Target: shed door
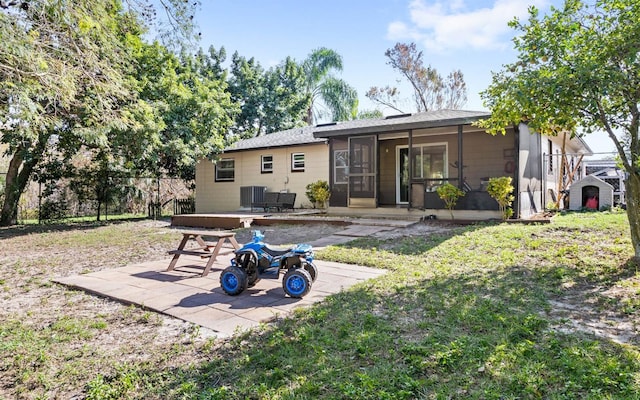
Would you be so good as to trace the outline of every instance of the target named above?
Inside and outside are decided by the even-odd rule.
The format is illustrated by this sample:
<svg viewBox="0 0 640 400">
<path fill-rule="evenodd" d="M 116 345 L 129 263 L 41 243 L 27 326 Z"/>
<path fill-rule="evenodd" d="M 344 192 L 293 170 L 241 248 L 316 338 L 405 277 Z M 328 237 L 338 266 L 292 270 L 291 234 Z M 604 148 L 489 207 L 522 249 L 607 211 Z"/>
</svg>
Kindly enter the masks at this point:
<svg viewBox="0 0 640 400">
<path fill-rule="evenodd" d="M 349 138 L 349 182 L 348 195 L 349 201 L 348 205 L 351 207 L 377 207 L 376 192 L 376 169 L 377 139 L 375 135 L 367 136 L 353 137 Z"/>
</svg>

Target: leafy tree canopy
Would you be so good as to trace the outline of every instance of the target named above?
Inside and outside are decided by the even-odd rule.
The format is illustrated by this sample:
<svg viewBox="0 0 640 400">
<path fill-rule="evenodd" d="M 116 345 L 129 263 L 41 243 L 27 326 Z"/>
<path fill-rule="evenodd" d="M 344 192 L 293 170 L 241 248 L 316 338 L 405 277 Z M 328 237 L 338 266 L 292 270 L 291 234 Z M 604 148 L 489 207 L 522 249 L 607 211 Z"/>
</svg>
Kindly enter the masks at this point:
<svg viewBox="0 0 640 400">
<path fill-rule="evenodd" d="M 240 104 L 240 114 L 236 119 L 232 131 L 238 137 L 246 138 L 266 134 L 299 126 L 304 124 L 304 116 L 310 100 L 304 89 L 305 81 L 304 71 L 295 61 L 289 58 L 276 66 L 266 70 L 253 58 L 247 59 L 236 52 L 232 57 L 229 75 L 229 88 L 233 100 Z"/>
<path fill-rule="evenodd" d="M 173 149 L 193 149 L 206 153 L 208 149 L 193 145 L 195 136 L 183 135 L 183 142 L 166 144 L 157 132 L 169 125 L 166 116 L 173 117 L 180 112 L 161 114 L 162 108 L 140 95 L 146 84 L 137 69 L 145 51 L 141 37 L 145 30 L 144 22 L 153 22 L 150 5 L 147 1 L 131 1 L 124 4 L 117 0 L 80 0 L 69 2 L 46 0 L 0 2 L 0 88 L 0 141 L 6 145 L 9 160 L 0 223 L 6 225 L 15 222 L 18 199 L 36 168 L 42 173 L 46 170 L 41 164 L 47 155 L 57 153 L 65 160 L 70 160 L 74 153 L 94 154 L 101 164 L 111 168 L 115 165 L 125 168 L 134 160 L 142 164 L 155 149 L 153 145 L 163 144 L 165 153 Z M 218 82 L 193 82 L 192 87 L 199 98 L 221 101 L 211 105 L 197 104 L 203 108 L 195 111 L 219 116 L 210 120 L 194 117 L 190 121 L 189 129 L 201 138 L 209 127 L 198 126 L 208 123 L 224 130 L 224 114 L 217 107 L 225 107 L 224 98 L 217 98 Z M 168 0 L 160 2 L 175 27 L 184 28 L 182 32 L 189 32 L 190 27 L 188 11 L 198 3 Z M 171 74 L 166 65 L 155 70 L 164 75 L 148 78 L 148 82 L 158 83 L 157 91 L 169 90 L 165 84 Z M 176 107 L 194 108 L 193 100 L 180 97 L 188 83 L 178 80 L 178 88 L 171 93 L 182 100 Z M 188 160 L 175 161 L 176 169 Z"/>
<path fill-rule="evenodd" d="M 336 51 L 326 48 L 319 48 L 312 51 L 306 59 L 301 63 L 306 79 L 306 94 L 311 97 L 307 110 L 306 121 L 308 125 L 316 124 L 318 120 L 325 119 L 332 121 L 356 119 L 358 103 L 356 90 L 343 80 L 331 75 L 334 72 L 343 70 L 342 58 Z"/>
<path fill-rule="evenodd" d="M 640 257 L 640 142 L 638 136 L 640 121 L 640 3 L 636 0 L 600 0 L 590 3 L 574 0 L 567 0 L 562 8 L 552 8 L 551 13 L 541 18 L 536 8 L 530 7 L 528 21 L 513 20 L 510 25 L 522 33 L 513 40 L 519 57 L 517 61 L 505 66 L 503 70 L 493 75 L 492 83 L 481 95 L 492 116 L 479 124 L 491 133 L 504 133 L 504 128 L 524 121 L 534 130 L 551 136 L 566 131 L 576 134 L 581 129 L 588 133 L 598 130 L 604 130 L 616 146 L 622 164 L 629 175 L 627 183 L 627 206 L 631 230 L 631 236 L 636 256 Z M 616 132 L 623 132 L 619 138 Z"/>
</svg>

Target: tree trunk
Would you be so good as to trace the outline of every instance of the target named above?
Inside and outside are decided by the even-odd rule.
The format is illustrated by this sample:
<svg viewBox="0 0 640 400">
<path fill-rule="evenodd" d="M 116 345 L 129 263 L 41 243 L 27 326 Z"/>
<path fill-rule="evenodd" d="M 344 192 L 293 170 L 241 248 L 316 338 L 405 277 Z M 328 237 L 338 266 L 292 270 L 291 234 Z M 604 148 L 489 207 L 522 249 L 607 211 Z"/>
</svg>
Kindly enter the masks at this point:
<svg viewBox="0 0 640 400">
<path fill-rule="evenodd" d="M 629 174 L 629 177 L 626 183 L 626 190 L 627 212 L 630 227 L 631 239 L 636 259 L 640 261 L 640 179 L 640 174 L 637 170 Z"/>
<path fill-rule="evenodd" d="M 21 146 L 14 153 L 10 161 L 6 177 L 5 188 L 5 193 L 4 200 L 0 214 L 0 226 L 8 226 L 16 224 L 17 220 L 17 215 L 19 200 L 27 185 L 31 177 L 34 168 L 41 158 L 41 153 L 33 154 L 24 161 L 23 153 L 26 149 Z"/>
<path fill-rule="evenodd" d="M 5 194 L 1 212 L 0 215 L 0 226 L 7 226 L 15 224 L 17 220 L 17 208 L 20 196 L 22 192 L 18 179 L 19 173 L 19 169 L 23 161 L 21 155 L 21 151 L 16 151 L 10 161 L 6 176 L 5 187 L 4 194 Z"/>
<path fill-rule="evenodd" d="M 4 201 L 0 213 L 0 226 L 9 226 L 17 223 L 17 215 L 19 200 L 27 185 L 32 175 L 34 169 L 41 160 L 49 138 L 49 134 L 40 134 L 35 146 L 31 146 L 27 144 L 19 146 L 14 152 L 10 161 L 6 177 Z"/>
</svg>

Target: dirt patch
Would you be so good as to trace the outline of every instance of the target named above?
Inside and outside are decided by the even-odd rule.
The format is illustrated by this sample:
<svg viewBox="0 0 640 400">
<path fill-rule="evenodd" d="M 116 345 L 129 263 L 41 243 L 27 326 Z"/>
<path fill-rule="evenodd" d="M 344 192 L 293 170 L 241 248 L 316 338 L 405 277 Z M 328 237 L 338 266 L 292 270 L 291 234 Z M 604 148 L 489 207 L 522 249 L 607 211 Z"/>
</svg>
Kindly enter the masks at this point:
<svg viewBox="0 0 640 400">
<path fill-rule="evenodd" d="M 264 242 L 272 245 L 283 246 L 300 243 L 305 243 L 324 238 L 344 229 L 346 227 L 333 224 L 325 223 L 314 223 L 303 225 L 282 224 L 266 226 L 260 226 L 240 229 L 236 231 L 236 238 L 239 243 L 245 243 L 251 241 L 254 230 L 260 230 L 264 235 Z"/>
</svg>

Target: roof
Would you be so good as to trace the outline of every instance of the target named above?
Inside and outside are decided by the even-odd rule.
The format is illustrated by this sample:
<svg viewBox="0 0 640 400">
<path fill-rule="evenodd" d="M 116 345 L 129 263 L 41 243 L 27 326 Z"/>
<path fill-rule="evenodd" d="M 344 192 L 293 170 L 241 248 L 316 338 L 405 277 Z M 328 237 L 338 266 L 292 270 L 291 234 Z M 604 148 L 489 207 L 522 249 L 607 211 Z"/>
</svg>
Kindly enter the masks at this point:
<svg viewBox="0 0 640 400">
<path fill-rule="evenodd" d="M 327 143 L 327 138 L 335 136 L 371 133 L 385 131 L 394 131 L 423 128 L 450 126 L 456 126 L 462 124 L 468 124 L 480 119 L 489 117 L 490 113 L 482 111 L 450 110 L 438 110 L 413 114 L 406 114 L 377 119 L 364 119 L 301 127 L 277 132 L 239 141 L 225 148 L 223 152 L 229 152 L 318 143 Z"/>
<path fill-rule="evenodd" d="M 311 126 L 294 128 L 248 139 L 241 140 L 225 148 L 223 152 L 230 152 L 246 150 L 260 149 L 309 144 L 320 144 L 327 143 L 327 139 L 314 137 L 313 133 L 315 128 Z"/>
<path fill-rule="evenodd" d="M 487 111 L 453 110 L 435 110 L 431 111 L 411 114 L 394 115 L 379 119 L 366 119 L 338 122 L 295 128 L 239 141 L 224 149 L 224 152 L 229 152 L 311 144 L 327 143 L 328 138 L 344 136 L 380 133 L 380 132 L 405 131 L 412 129 L 417 129 L 446 127 L 470 124 L 481 119 L 487 118 L 492 115 Z M 584 148 L 588 156 L 591 151 L 587 144 L 579 137 L 572 138 L 578 147 Z"/>
<path fill-rule="evenodd" d="M 578 142 L 577 146 L 584 149 L 584 154 L 588 156 L 592 156 L 593 155 L 593 151 L 590 147 L 585 141 L 582 137 L 578 136 L 571 139 L 570 141 L 573 142 L 574 140 Z"/>
<path fill-rule="evenodd" d="M 490 117 L 490 113 L 486 111 L 452 110 L 437 110 L 412 114 L 406 114 L 394 116 L 389 116 L 382 119 L 369 119 L 349 121 L 316 126 L 314 132 L 315 137 L 326 138 L 340 136 L 376 133 L 384 131 L 397 131 L 413 129 L 444 127 L 470 124 L 475 121 Z"/>
</svg>

